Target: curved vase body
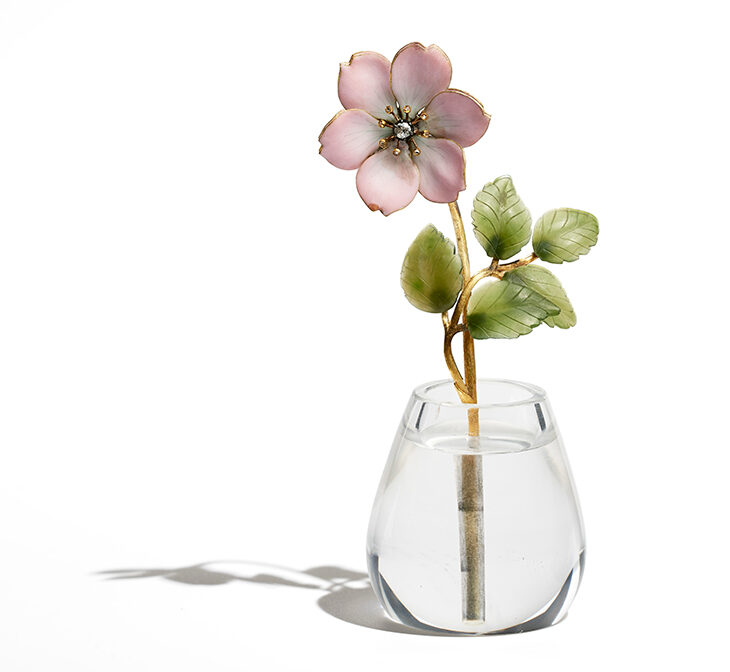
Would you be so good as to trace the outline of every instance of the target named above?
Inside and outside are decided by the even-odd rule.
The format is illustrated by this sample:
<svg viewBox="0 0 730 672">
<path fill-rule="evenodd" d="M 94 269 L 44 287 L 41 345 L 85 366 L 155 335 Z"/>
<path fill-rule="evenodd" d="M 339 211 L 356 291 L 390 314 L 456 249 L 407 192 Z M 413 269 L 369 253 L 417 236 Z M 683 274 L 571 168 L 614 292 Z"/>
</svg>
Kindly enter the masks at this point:
<svg viewBox="0 0 730 672">
<path fill-rule="evenodd" d="M 516 381 L 482 380 L 478 383 L 478 405 L 461 404 L 450 380 L 432 383 L 415 390 L 407 407 L 382 477 L 372 512 L 367 541 L 368 566 L 373 587 L 387 614 L 396 621 L 421 629 L 476 634 L 525 631 L 553 625 L 564 617 L 575 595 L 582 575 L 585 544 L 581 515 L 570 470 L 546 395 L 542 389 Z M 464 473 L 478 495 L 479 510 L 469 523 L 464 523 Z M 478 409 L 479 437 L 468 436 L 468 413 Z M 467 602 L 481 603 L 481 609 L 467 609 Z"/>
</svg>

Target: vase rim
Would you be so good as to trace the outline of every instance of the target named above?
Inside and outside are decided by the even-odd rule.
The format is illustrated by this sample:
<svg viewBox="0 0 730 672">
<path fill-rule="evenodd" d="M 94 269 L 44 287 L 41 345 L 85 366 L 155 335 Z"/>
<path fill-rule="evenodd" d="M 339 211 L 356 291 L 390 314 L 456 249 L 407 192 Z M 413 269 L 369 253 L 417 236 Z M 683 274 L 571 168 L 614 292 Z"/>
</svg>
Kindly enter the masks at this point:
<svg viewBox="0 0 730 672">
<path fill-rule="evenodd" d="M 496 408 L 513 407 L 545 402 L 547 398 L 545 390 L 533 384 L 515 380 L 496 378 L 478 378 L 477 383 L 477 404 L 468 404 L 461 402 L 458 398 L 452 399 L 445 399 L 441 396 L 435 394 L 436 390 L 445 393 L 451 393 L 456 396 L 453 380 L 445 379 L 428 382 L 420 385 L 413 390 L 413 397 L 424 403 L 447 407 Z M 505 391 L 510 390 L 513 397 L 516 392 L 521 392 L 522 396 L 502 401 L 491 398 L 487 401 L 480 401 L 480 387 L 482 392 L 487 388 L 496 388 L 501 386 Z"/>
</svg>

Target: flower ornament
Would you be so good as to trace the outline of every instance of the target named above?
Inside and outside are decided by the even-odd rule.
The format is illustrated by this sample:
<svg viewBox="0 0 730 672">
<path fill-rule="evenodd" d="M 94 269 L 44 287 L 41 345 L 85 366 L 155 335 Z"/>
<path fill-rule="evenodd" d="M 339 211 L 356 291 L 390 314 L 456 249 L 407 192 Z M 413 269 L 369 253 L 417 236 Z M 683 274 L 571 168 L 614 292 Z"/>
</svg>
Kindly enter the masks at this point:
<svg viewBox="0 0 730 672">
<path fill-rule="evenodd" d="M 450 549 L 460 570 L 460 621 L 444 614 L 441 624 L 454 632 L 473 633 L 503 632 L 535 621 L 504 621 L 501 606 L 486 598 L 485 564 L 487 531 L 490 521 L 485 504 L 481 456 L 473 448 L 488 446 L 491 437 L 482 434 L 481 388 L 477 378 L 475 340 L 514 339 L 530 333 L 542 324 L 566 330 L 576 324 L 576 313 L 560 281 L 546 265 L 577 261 L 597 243 L 599 228 L 595 215 L 571 207 L 550 210 L 534 221 L 507 174 L 492 180 L 476 193 L 470 213 L 474 236 L 486 257 L 482 269 L 471 263 L 464 222 L 458 202 L 459 193 L 466 189 L 464 148 L 475 144 L 487 130 L 491 118 L 474 97 L 450 87 L 452 72 L 450 61 L 440 48 L 414 42 L 400 49 L 392 61 L 375 52 L 358 52 L 339 67 L 338 94 L 344 108 L 325 126 L 319 138 L 321 155 L 337 168 L 357 171 L 356 188 L 369 209 L 388 215 L 409 205 L 418 192 L 432 202 L 448 204 L 455 242 L 431 224 L 422 229 L 407 250 L 401 266 L 400 285 L 410 305 L 435 317 L 434 322 L 443 328 L 443 354 L 458 400 L 465 405 L 458 431 L 448 436 L 465 449 L 459 460 L 452 492 L 454 525 L 458 525 L 459 548 Z M 454 349 L 456 340 L 463 355 L 458 364 Z M 555 576 L 557 591 L 565 580 L 565 574 Z M 525 257 L 520 254 L 527 244 L 533 248 Z M 536 608 L 545 598 L 536 594 Z M 441 590 L 440 584 L 425 589 Z M 531 618 L 532 607 L 523 617 Z M 408 612 L 410 621 L 418 617 Z"/>
<path fill-rule="evenodd" d="M 321 155 L 337 168 L 357 171 L 356 184 L 359 194 L 370 209 L 388 215 L 409 205 L 419 191 L 428 200 L 441 203 L 452 203 L 465 188 L 465 160 L 462 148 L 475 144 L 487 130 L 490 118 L 480 103 L 468 94 L 449 87 L 452 73 L 450 61 L 440 47 L 411 43 L 401 49 L 391 62 L 376 52 L 360 52 L 353 55 L 348 63 L 341 64 L 337 92 L 344 108 L 325 127 L 319 137 Z"/>
</svg>

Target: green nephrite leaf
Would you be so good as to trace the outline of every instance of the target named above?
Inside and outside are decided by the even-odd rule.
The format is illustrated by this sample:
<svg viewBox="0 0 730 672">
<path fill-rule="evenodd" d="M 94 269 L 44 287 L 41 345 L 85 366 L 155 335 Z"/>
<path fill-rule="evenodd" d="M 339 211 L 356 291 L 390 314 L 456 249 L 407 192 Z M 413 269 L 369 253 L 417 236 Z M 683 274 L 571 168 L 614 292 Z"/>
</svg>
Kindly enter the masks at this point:
<svg viewBox="0 0 730 672">
<path fill-rule="evenodd" d="M 470 297 L 467 308 L 467 325 L 470 333 L 475 339 L 498 338 L 514 338 L 529 333 L 549 316 L 559 314 L 560 308 L 537 292 L 524 285 L 503 280 L 481 283 Z"/>
<path fill-rule="evenodd" d="M 531 228 L 531 215 L 515 191 L 512 180 L 509 176 L 502 176 L 487 184 L 483 188 L 476 196 L 473 204 L 472 219 L 476 238 L 491 258 L 507 259 L 518 253 L 529 240 Z"/>
<path fill-rule="evenodd" d="M 543 321 L 550 327 L 558 327 L 564 329 L 570 328 L 576 324 L 576 316 L 572 306 L 558 278 L 549 270 L 541 266 L 530 265 L 518 268 L 505 274 L 504 279 L 515 284 L 526 286 L 535 291 L 556 305 L 561 311 L 556 315 L 549 316 Z"/>
<path fill-rule="evenodd" d="M 441 313 L 451 308 L 456 301 L 462 286 L 462 263 L 453 243 L 437 230 L 433 225 L 429 225 L 420 232 L 406 253 L 401 272 L 401 285 L 409 302 L 420 310 L 432 313 Z"/>
<path fill-rule="evenodd" d="M 533 248 L 535 253 L 541 260 L 552 263 L 574 262 L 581 255 L 587 254 L 592 246 L 596 244 L 599 231 L 598 220 L 594 215 L 584 211 L 568 208 L 560 208 L 549 211 L 540 217 L 535 226 L 533 237 Z"/>
</svg>

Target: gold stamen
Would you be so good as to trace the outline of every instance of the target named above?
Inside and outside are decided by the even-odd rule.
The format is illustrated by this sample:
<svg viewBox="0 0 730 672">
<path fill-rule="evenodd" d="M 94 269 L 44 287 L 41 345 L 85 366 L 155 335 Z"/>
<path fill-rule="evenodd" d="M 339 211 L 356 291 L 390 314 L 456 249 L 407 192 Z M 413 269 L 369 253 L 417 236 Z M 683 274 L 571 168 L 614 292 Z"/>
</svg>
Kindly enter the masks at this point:
<svg viewBox="0 0 730 672">
<path fill-rule="evenodd" d="M 390 137 L 384 138 L 379 139 L 378 144 L 379 148 L 381 149 L 385 149 L 390 141 L 392 140 L 396 140 L 395 135 L 391 135 Z"/>
<path fill-rule="evenodd" d="M 420 137 L 428 138 L 432 137 L 432 134 L 427 130 L 421 130 L 423 131 L 418 131 L 418 135 L 422 136 Z"/>
<path fill-rule="evenodd" d="M 387 105 L 385 108 L 385 112 L 390 115 L 393 116 L 394 119 L 399 122 L 401 120 L 399 114 L 399 108 L 394 109 L 391 105 Z M 390 125 L 392 124 L 387 124 Z"/>
<path fill-rule="evenodd" d="M 378 124 L 380 128 L 385 128 L 387 124 L 385 120 L 380 119 L 379 121 L 378 119 Z"/>
<path fill-rule="evenodd" d="M 399 156 L 401 152 L 400 148 L 396 147 L 397 148 L 394 148 L 392 152 L 394 156 Z"/>
<path fill-rule="evenodd" d="M 426 113 L 421 113 L 418 118 L 423 121 L 427 120 L 428 118 L 428 114 Z"/>
<path fill-rule="evenodd" d="M 407 105 L 403 107 L 403 111 L 406 115 L 410 114 L 411 110 L 411 106 Z"/>
<path fill-rule="evenodd" d="M 414 156 L 419 156 L 421 153 L 421 151 L 413 140 L 411 139 L 412 148 L 412 152 Z"/>
</svg>

